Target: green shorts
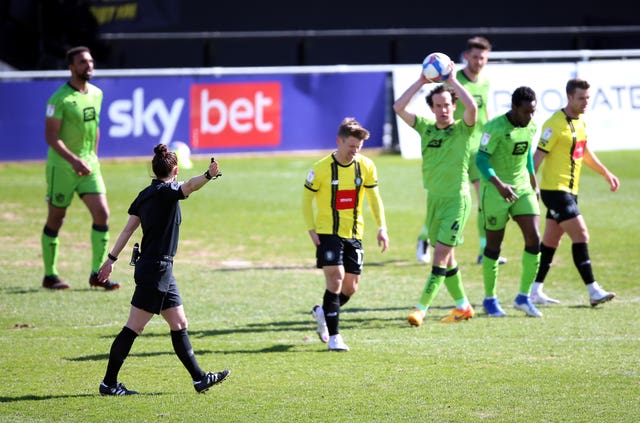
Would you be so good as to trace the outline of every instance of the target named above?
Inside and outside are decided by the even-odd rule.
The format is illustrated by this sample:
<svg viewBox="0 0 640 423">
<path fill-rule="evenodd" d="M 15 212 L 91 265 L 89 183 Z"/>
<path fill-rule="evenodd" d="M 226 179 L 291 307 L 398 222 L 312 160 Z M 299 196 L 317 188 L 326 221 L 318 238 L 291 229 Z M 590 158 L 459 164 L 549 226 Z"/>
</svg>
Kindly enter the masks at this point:
<svg viewBox="0 0 640 423">
<path fill-rule="evenodd" d="M 503 230 L 509 220 L 510 216 L 513 217 L 525 215 L 540 215 L 540 209 L 538 200 L 536 194 L 532 190 L 516 191 L 519 197 L 514 203 L 509 203 L 504 199 L 493 185 L 483 184 L 480 195 L 481 197 L 480 203 L 484 220 L 484 228 L 487 230 L 496 231 Z"/>
<path fill-rule="evenodd" d="M 455 197 L 441 197 L 434 195 L 428 195 L 427 202 L 427 209 L 426 226 L 428 229 L 430 243 L 434 246 L 437 242 L 449 246 L 456 246 L 462 244 L 464 240 L 463 235 L 463 231 L 469 216 L 471 207 L 471 197 L 468 192 L 467 194 Z"/>
<path fill-rule="evenodd" d="M 471 156 L 470 156 L 468 173 L 470 182 L 474 182 L 480 180 L 481 176 L 480 170 L 478 168 L 476 164 L 477 149 L 474 154 L 472 151 Z"/>
<path fill-rule="evenodd" d="M 99 161 L 89 162 L 92 170 L 91 175 L 83 176 L 79 176 L 70 165 L 47 162 L 46 169 L 47 193 L 46 198 L 53 206 L 57 207 L 66 208 L 71 204 L 74 192 L 77 192 L 79 196 L 86 194 L 106 194 L 106 188 L 101 173 Z"/>
</svg>

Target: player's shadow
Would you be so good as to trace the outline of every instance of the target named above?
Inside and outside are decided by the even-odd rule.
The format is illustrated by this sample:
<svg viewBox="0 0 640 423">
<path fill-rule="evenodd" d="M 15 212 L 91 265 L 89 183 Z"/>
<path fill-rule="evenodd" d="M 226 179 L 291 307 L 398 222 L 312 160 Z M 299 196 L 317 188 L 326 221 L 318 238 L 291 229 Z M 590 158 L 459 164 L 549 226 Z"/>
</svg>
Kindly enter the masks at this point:
<svg viewBox="0 0 640 423">
<path fill-rule="evenodd" d="M 215 272 L 233 272 L 254 271 L 258 270 L 263 271 L 279 271 L 302 270 L 318 270 L 313 264 L 305 265 L 264 265 L 247 263 L 246 265 L 242 264 L 241 265 L 220 267 L 213 270 Z M 425 264 L 413 261 L 406 260 L 388 259 L 390 260 L 382 261 L 366 262 L 365 267 L 380 267 L 389 265 L 398 266 L 411 266 L 418 265 L 425 266 Z"/>
<path fill-rule="evenodd" d="M 275 353 L 281 353 L 290 351 L 297 346 L 293 344 L 275 344 L 273 345 L 253 350 L 220 350 L 198 349 L 194 350 L 195 355 L 198 356 L 209 354 L 225 355 L 232 354 L 252 354 Z M 100 361 L 106 361 L 110 358 L 108 353 L 98 354 L 66 358 L 67 361 L 77 362 Z M 127 357 L 138 357 L 143 358 L 165 356 L 174 356 L 175 352 L 170 348 L 165 351 L 143 352 L 138 353 L 134 352 L 130 353 Z"/>
<path fill-rule="evenodd" d="M 0 403 L 6 403 L 28 401 L 42 401 L 62 399 L 71 398 L 94 398 L 99 394 L 87 393 L 81 394 L 55 394 L 33 395 L 25 395 L 12 397 L 10 396 L 0 396 Z M 137 396 L 157 396 L 163 393 L 141 393 Z"/>
<path fill-rule="evenodd" d="M 6 287 L 0 288 L 0 295 L 15 295 L 32 294 L 43 291 L 43 288 L 37 287 L 33 287 L 27 288 L 15 286 L 10 286 Z"/>
</svg>

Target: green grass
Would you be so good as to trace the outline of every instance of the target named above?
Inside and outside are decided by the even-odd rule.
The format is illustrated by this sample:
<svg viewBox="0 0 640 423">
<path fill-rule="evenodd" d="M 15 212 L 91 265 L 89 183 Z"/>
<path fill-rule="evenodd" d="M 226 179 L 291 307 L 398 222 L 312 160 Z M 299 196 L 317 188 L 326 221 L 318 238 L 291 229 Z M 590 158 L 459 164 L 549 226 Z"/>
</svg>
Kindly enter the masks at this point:
<svg viewBox="0 0 640 423">
<path fill-rule="evenodd" d="M 423 219 L 425 194 L 421 186 L 419 162 L 392 155 L 376 155 L 391 240 L 391 250 L 381 255 L 375 244 L 375 226 L 367 211 L 365 268 L 359 292 L 343 310 L 340 328 L 352 351 L 344 354 L 328 353 L 317 338 L 309 309 L 321 299 L 325 284 L 321 272 L 314 268 L 314 250 L 302 223 L 299 198 L 308 168 L 318 156 L 219 157 L 224 176 L 182 202 L 183 221 L 175 271 L 185 303 L 192 342 L 200 364 L 207 370 L 232 369 L 230 380 L 202 395 L 195 394 L 189 376 L 173 353 L 166 323 L 157 316 L 136 341 L 119 379 L 142 394 L 127 398 L 101 398 L 96 391 L 105 370 L 111 341 L 126 321 L 133 284 L 127 248 L 113 275 L 124 287 L 117 292 L 92 291 L 88 287 L 90 217 L 83 204 L 75 198 L 61 232 L 61 276 L 74 286 L 67 293 L 41 290 L 40 236 L 46 212 L 43 163 L 0 164 L 0 183 L 3 188 L 0 228 L 0 421 L 23 422 L 156 421 L 270 421 L 279 422 L 344 421 L 640 422 L 640 315 L 638 311 L 640 292 L 636 272 L 640 257 L 637 208 L 640 203 L 640 151 L 600 152 L 599 157 L 622 179 L 619 193 L 610 193 L 604 179 L 587 169 L 582 175 L 580 203 L 591 232 L 590 250 L 596 276 L 604 287 L 619 294 L 613 302 L 593 309 L 572 261 L 568 239 L 560 246 L 545 289 L 563 303 L 543 309 L 543 319 L 531 319 L 507 306 L 507 319 L 488 319 L 481 312 L 482 284 L 480 267 L 475 264 L 477 241 L 474 212 L 465 231 L 466 243 L 456 251 L 465 286 L 480 315 L 470 321 L 451 325 L 438 323 L 452 303 L 445 289 L 441 291 L 421 328 L 410 328 L 405 318 L 417 300 L 429 269 L 414 260 L 415 240 Z M 111 212 L 111 245 L 125 224 L 130 200 L 150 181 L 147 161 L 120 160 L 103 162 Z M 518 290 L 522 241 L 516 224 L 509 223 L 503 253 L 510 261 L 500 268 L 498 292 L 506 307 Z M 195 159 L 195 168 L 180 173 L 183 180 L 206 169 L 206 157 Z"/>
</svg>

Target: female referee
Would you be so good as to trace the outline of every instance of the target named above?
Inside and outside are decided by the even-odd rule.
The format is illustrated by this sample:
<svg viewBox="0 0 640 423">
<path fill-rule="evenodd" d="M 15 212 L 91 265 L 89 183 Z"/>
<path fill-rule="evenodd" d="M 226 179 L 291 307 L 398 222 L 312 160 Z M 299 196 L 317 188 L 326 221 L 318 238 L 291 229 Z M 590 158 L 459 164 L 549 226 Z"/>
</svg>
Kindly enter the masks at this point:
<svg viewBox="0 0 640 423">
<path fill-rule="evenodd" d="M 166 145 L 158 144 L 154 149 L 152 168 L 156 178 L 152 180 L 151 185 L 140 192 L 129 208 L 129 219 L 100 270 L 98 277 L 100 281 L 108 280 L 118 256 L 136 229 L 141 225 L 143 232 L 139 257 L 135 262 L 134 278 L 136 285 L 131 302 L 130 314 L 127 323 L 113 341 L 105 376 L 99 387 L 100 395 L 132 395 L 138 392 L 129 390 L 117 380 L 118 373 L 128 354 L 136 337 L 141 334 L 155 313 L 162 315 L 169 325 L 173 347 L 177 355 L 190 374 L 196 391 L 200 393 L 206 392 L 212 385 L 222 382 L 229 374 L 229 370 L 205 373 L 197 363 L 187 331 L 187 322 L 178 288 L 172 271 L 173 259 L 177 249 L 181 219 L 180 202 L 218 176 L 218 163 L 212 160 L 206 172 L 183 183 L 177 182 L 178 162 L 176 154 L 168 149 Z"/>
</svg>

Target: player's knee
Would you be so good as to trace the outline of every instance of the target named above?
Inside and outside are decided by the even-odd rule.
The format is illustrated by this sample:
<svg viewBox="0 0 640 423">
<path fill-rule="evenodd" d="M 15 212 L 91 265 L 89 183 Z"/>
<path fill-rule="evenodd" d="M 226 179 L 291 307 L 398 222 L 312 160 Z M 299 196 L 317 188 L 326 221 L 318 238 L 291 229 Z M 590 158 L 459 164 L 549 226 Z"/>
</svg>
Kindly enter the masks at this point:
<svg viewBox="0 0 640 423">
<path fill-rule="evenodd" d="M 139 325 L 133 324 L 129 322 L 129 323 L 126 324 L 126 327 L 133 331 L 138 335 L 141 335 L 144 330 L 146 325 Z"/>
<path fill-rule="evenodd" d="M 170 322 L 169 323 L 171 331 L 177 331 L 185 329 L 185 331 L 188 327 L 188 322 L 186 318 L 181 318 L 174 321 Z"/>
</svg>

